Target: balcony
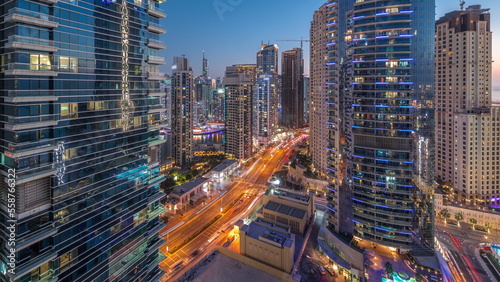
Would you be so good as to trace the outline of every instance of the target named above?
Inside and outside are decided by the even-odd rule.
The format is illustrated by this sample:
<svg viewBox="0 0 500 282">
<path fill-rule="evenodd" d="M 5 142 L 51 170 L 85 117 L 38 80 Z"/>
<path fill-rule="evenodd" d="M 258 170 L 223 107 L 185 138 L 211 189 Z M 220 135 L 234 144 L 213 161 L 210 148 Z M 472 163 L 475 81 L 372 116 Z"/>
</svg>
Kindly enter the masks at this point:
<svg viewBox="0 0 500 282">
<path fill-rule="evenodd" d="M 147 230 L 147 233 L 151 235 L 156 235 L 163 229 L 164 225 L 162 222 L 157 224 L 155 224 L 157 225 L 152 228 Z M 148 220 L 150 220 L 153 218 L 148 218 Z"/>
<path fill-rule="evenodd" d="M 18 49 L 38 51 L 45 52 L 56 52 L 59 48 L 54 46 L 54 41 L 43 39 L 29 37 L 16 35 L 12 35 L 8 37 L 8 41 L 4 47 L 8 49 Z"/>
<path fill-rule="evenodd" d="M 149 5 L 147 11 L 148 14 L 150 15 L 162 19 L 160 18 L 165 18 L 167 16 L 163 9 L 156 7 L 153 5 Z"/>
<path fill-rule="evenodd" d="M 43 228 L 41 232 L 37 232 L 33 235 L 20 239 L 19 238 L 16 242 L 16 252 L 17 252 L 31 245 L 44 239 L 54 235 L 57 233 L 58 229 L 52 227 L 48 228 Z"/>
<path fill-rule="evenodd" d="M 35 146 L 30 148 L 18 150 L 10 151 L 5 151 L 5 155 L 10 157 L 13 158 L 18 158 L 27 156 L 32 155 L 39 154 L 43 152 L 52 151 L 58 148 L 58 146 L 56 145 L 52 145 L 46 144 L 48 145 L 39 146 Z"/>
<path fill-rule="evenodd" d="M 148 93 L 149 96 L 154 97 L 159 97 L 166 96 L 166 92 L 160 92 L 160 90 L 157 91 L 159 92 L 154 91 L 156 92 L 152 92 Z"/>
<path fill-rule="evenodd" d="M 148 109 L 148 113 L 151 114 L 164 112 L 165 111 L 165 107 L 162 105 L 160 104 L 156 104 L 158 105 L 150 105 Z"/>
<path fill-rule="evenodd" d="M 43 166 L 42 166 L 23 171 L 19 171 L 18 173 L 18 177 L 16 179 L 16 184 L 21 184 L 25 183 L 46 177 L 48 177 L 52 176 L 57 173 L 57 169 L 53 169 L 51 164 Z M 7 177 L 5 177 L 5 181 L 7 184 Z"/>
<path fill-rule="evenodd" d="M 147 61 L 149 64 L 162 65 L 166 63 L 163 57 L 157 56 L 148 55 L 148 57 Z"/>
<path fill-rule="evenodd" d="M 162 144 L 166 142 L 166 139 L 160 138 L 161 137 L 157 137 L 153 139 L 149 139 L 148 141 L 148 145 L 149 147 Z"/>
<path fill-rule="evenodd" d="M 158 192 L 148 197 L 148 202 L 149 204 L 158 201 L 164 197 L 165 197 L 166 194 L 158 191 Z M 161 179 L 156 181 L 157 183 L 158 184 L 165 179 L 164 178 L 163 175 Z M 154 179 L 158 179 L 160 177 L 158 177 Z"/>
<path fill-rule="evenodd" d="M 166 127 L 164 123 L 162 122 L 155 122 L 157 123 L 152 123 L 148 124 L 148 130 L 151 131 L 158 130 L 162 128 Z"/>
<path fill-rule="evenodd" d="M 14 131 L 15 130 L 29 129 L 43 127 L 54 126 L 58 124 L 59 119 L 57 115 L 41 115 L 39 116 L 16 117 L 10 116 L 8 118 L 8 122 L 5 126 L 5 129 Z"/>
<path fill-rule="evenodd" d="M 12 103 L 33 102 L 42 102 L 57 101 L 59 97 L 55 95 L 53 90 L 8 90 L 8 96 L 3 98 L 6 103 Z"/>
<path fill-rule="evenodd" d="M 57 257 L 57 253 L 52 250 L 35 258 L 28 261 L 24 264 L 19 267 L 16 268 L 15 274 L 12 274 L 8 271 L 6 275 L 12 279 L 12 280 L 16 280 L 35 269 L 48 262 L 49 261 L 53 260 Z"/>
<path fill-rule="evenodd" d="M 4 19 L 5 22 L 22 23 L 32 25 L 49 28 L 54 28 L 58 27 L 58 23 L 54 21 L 54 17 L 49 15 L 27 10 L 17 8 L 13 8 L 9 10 L 7 15 Z"/>
<path fill-rule="evenodd" d="M 148 220 L 151 220 L 158 217 L 159 215 L 165 211 L 166 210 L 162 207 L 160 207 L 156 208 L 153 212 L 149 212 L 148 215 Z M 162 223 L 161 225 L 163 227 L 164 227 Z"/>
<path fill-rule="evenodd" d="M 161 25 L 155 23 L 149 22 L 149 25 L 147 27 L 148 31 L 153 32 L 159 34 L 163 34 L 167 32 Z"/>
<path fill-rule="evenodd" d="M 10 76 L 47 76 L 52 77 L 58 75 L 58 66 L 54 65 L 37 64 L 19 63 L 9 63 L 5 71 L 5 75 Z"/>
<path fill-rule="evenodd" d="M 165 176 L 161 175 L 159 175 L 153 178 L 148 181 L 148 186 L 150 187 L 159 184 L 165 180 Z M 164 194 L 164 193 L 159 192 L 153 195 L 154 196 L 159 194 L 163 194 L 158 198 L 158 200 L 165 195 Z M 147 202 L 150 203 L 154 202 L 154 200 L 153 200 L 149 201 Z"/>
<path fill-rule="evenodd" d="M 151 39 L 148 39 L 147 43 L 146 44 L 149 48 L 158 49 L 164 49 L 166 48 L 166 44 L 165 46 L 160 40 Z"/>
<path fill-rule="evenodd" d="M 161 80 L 165 79 L 165 74 L 163 73 L 149 72 L 148 75 L 148 80 Z"/>
<path fill-rule="evenodd" d="M 38 0 L 38 1 L 48 4 L 55 4 L 59 1 L 57 0 Z"/>
</svg>

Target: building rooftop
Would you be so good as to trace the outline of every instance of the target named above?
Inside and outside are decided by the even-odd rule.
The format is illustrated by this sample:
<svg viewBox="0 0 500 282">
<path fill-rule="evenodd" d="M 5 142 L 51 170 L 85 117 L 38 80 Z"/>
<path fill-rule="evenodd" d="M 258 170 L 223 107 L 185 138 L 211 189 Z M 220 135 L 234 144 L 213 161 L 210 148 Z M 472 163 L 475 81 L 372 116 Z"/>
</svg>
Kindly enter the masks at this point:
<svg viewBox="0 0 500 282">
<path fill-rule="evenodd" d="M 209 181 L 209 178 L 199 177 L 189 182 L 179 186 L 175 187 L 171 193 L 172 194 L 178 195 L 180 196 L 185 194 L 194 189 L 200 185 L 204 183 Z"/>
<path fill-rule="evenodd" d="M 192 275 L 186 278 L 186 281 L 200 282 L 209 281 L 227 282 L 238 281 L 255 281 L 278 282 L 282 281 L 282 280 L 258 269 L 231 258 L 219 252 L 215 252 L 215 255 L 207 261 L 197 266 Z"/>
<path fill-rule="evenodd" d="M 246 232 L 247 236 L 274 246 L 281 248 L 285 248 L 283 247 L 289 248 L 292 246 L 295 236 L 287 232 L 280 231 L 276 228 L 272 228 L 257 221 L 254 221 L 249 224 L 242 227 L 240 230 Z"/>
<path fill-rule="evenodd" d="M 291 200 L 295 202 L 301 202 L 301 203 L 306 205 L 310 202 L 311 198 L 310 196 L 294 193 L 280 189 L 272 188 L 274 189 L 268 189 L 265 193 L 265 195 L 274 196 L 275 196 L 279 198 L 283 198 Z"/>
<path fill-rule="evenodd" d="M 214 168 L 213 167 L 212 172 L 220 172 L 224 171 L 224 170 L 237 162 L 236 160 L 232 160 L 226 159 Z"/>
<path fill-rule="evenodd" d="M 303 219 L 306 215 L 306 210 L 299 209 L 297 208 L 282 204 L 273 201 L 269 201 L 263 208 L 269 210 L 273 211 L 293 217 L 300 219 Z"/>
</svg>

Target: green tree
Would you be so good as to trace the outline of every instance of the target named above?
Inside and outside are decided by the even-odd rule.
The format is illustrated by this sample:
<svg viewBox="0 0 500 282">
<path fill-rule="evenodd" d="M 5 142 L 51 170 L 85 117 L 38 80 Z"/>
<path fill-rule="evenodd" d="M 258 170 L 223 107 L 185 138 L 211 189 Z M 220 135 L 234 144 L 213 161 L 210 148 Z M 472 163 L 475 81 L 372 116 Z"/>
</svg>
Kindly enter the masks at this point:
<svg viewBox="0 0 500 282">
<path fill-rule="evenodd" d="M 416 282 L 422 282 L 424 280 L 423 276 L 419 273 L 416 273 L 415 278 Z"/>
<path fill-rule="evenodd" d="M 460 212 L 456 213 L 455 213 L 454 217 L 457 221 L 459 226 L 460 226 L 460 221 L 464 219 L 464 217 L 462 213 Z"/>
<path fill-rule="evenodd" d="M 447 218 L 448 220 L 451 216 L 451 215 L 447 209 L 443 209 L 437 214 L 440 216 L 443 218 L 444 218 L 444 223 L 446 224 L 447 222 Z"/>
<path fill-rule="evenodd" d="M 385 271 L 387 275 L 387 278 L 391 280 L 393 280 L 393 271 L 394 273 L 392 262 L 391 264 L 388 260 L 385 264 Z"/>
<path fill-rule="evenodd" d="M 473 226 L 473 230 L 475 230 L 475 225 L 477 224 L 477 220 L 474 218 L 470 218 L 469 220 L 470 224 L 474 225 Z"/>
</svg>

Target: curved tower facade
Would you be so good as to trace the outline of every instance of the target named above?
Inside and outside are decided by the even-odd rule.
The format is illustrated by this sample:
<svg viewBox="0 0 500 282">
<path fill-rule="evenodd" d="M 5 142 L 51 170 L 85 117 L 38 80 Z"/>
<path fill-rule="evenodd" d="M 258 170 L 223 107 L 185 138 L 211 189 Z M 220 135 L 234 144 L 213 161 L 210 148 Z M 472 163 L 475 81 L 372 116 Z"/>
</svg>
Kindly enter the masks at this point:
<svg viewBox="0 0 500 282">
<path fill-rule="evenodd" d="M 352 102 L 352 137 L 353 145 L 349 163 L 350 170 L 348 180 L 352 193 L 353 217 L 353 235 L 383 245 L 403 249 L 410 249 L 417 246 L 432 246 L 432 199 L 433 165 L 432 155 L 433 141 L 433 76 L 434 0 L 358 1 L 354 3 L 352 22 L 353 26 L 352 43 L 352 75 L 353 81 L 351 90 Z"/>
</svg>

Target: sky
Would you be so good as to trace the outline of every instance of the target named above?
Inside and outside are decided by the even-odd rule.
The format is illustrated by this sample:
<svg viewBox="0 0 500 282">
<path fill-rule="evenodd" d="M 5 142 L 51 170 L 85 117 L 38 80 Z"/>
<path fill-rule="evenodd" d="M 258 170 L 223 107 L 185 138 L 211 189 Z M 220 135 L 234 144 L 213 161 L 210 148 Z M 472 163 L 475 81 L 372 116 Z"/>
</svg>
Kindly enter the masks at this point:
<svg viewBox="0 0 500 282">
<path fill-rule="evenodd" d="M 301 46 L 299 41 L 288 42 L 276 40 L 292 40 L 309 39 L 309 29 L 313 14 L 326 0 L 168 0 L 160 6 L 167 13 L 167 17 L 160 22 L 168 31 L 159 38 L 169 47 L 160 53 L 168 63 L 161 68 L 162 72 L 171 73 L 171 63 L 174 56 L 185 55 L 189 60 L 196 76 L 201 74 L 202 52 L 205 51 L 205 56 L 209 60 L 210 74 L 212 78 L 224 76 L 225 67 L 235 64 L 256 63 L 256 54 L 259 50 L 261 42 L 278 44 L 280 52 Z M 495 35 L 500 32 L 500 0 L 471 0 L 466 2 L 465 6 L 480 4 L 484 8 L 490 8 L 493 36 L 493 50 L 500 50 L 500 37 Z M 436 19 L 448 12 L 459 9 L 459 0 L 436 0 Z M 493 62 L 496 58 L 499 62 L 493 64 L 493 88 L 500 89 L 500 51 L 493 52 Z M 309 44 L 304 42 L 305 73 L 308 74 L 309 55 Z"/>
</svg>

